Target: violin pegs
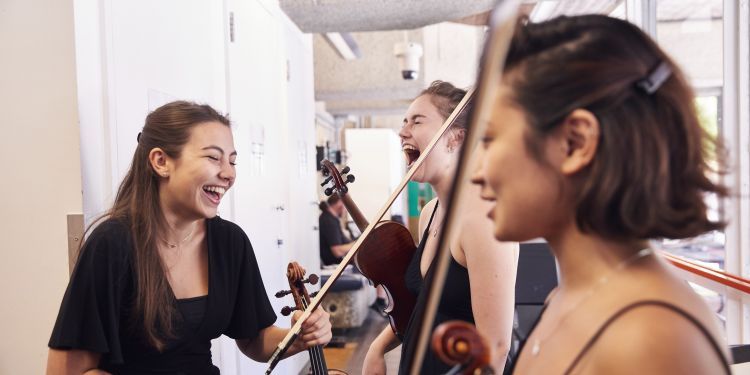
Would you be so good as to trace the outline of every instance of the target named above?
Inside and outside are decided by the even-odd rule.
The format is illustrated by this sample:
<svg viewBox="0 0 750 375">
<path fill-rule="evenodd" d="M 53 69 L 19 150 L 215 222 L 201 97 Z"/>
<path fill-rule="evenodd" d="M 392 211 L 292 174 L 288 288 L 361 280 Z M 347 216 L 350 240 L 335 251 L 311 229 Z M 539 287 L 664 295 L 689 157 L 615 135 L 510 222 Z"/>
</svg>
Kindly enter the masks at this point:
<svg viewBox="0 0 750 375">
<path fill-rule="evenodd" d="M 346 179 L 347 183 L 350 183 L 355 181 L 355 176 L 350 174 L 348 175 L 347 175 Z"/>
<path fill-rule="evenodd" d="M 316 274 L 310 274 L 308 278 L 303 280 L 302 279 L 303 283 L 309 283 L 312 285 L 318 284 L 319 278 Z"/>
<path fill-rule="evenodd" d="M 327 196 L 331 196 L 333 192 L 333 189 L 329 187 L 324 190 L 324 194 Z"/>
<path fill-rule="evenodd" d="M 350 169 L 350 168 L 351 167 L 347 166 L 339 173 L 344 174 L 345 174 L 349 173 Z"/>
<path fill-rule="evenodd" d="M 275 294 L 275 297 L 280 298 L 281 298 L 287 295 L 292 293 L 291 290 L 281 290 Z"/>
<path fill-rule="evenodd" d="M 295 308 L 288 306 L 284 306 L 281 310 L 281 314 L 284 316 L 288 316 L 295 310 L 296 310 Z"/>
<path fill-rule="evenodd" d="M 328 176 L 320 185 L 320 186 L 324 186 L 329 182 L 331 181 L 332 177 L 333 176 Z"/>
<path fill-rule="evenodd" d="M 316 291 L 310 294 L 311 299 L 312 297 L 313 299 L 316 295 L 317 297 L 318 291 Z"/>
</svg>

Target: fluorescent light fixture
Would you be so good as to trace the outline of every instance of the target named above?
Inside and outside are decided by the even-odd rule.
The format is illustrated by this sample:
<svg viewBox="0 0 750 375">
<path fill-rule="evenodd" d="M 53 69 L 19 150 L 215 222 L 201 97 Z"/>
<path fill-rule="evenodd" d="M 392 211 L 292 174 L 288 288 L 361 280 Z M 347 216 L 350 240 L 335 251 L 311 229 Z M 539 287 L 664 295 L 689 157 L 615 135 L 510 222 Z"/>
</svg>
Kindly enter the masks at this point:
<svg viewBox="0 0 750 375">
<path fill-rule="evenodd" d="M 558 0 L 539 0 L 533 9 L 530 15 L 530 20 L 533 22 L 540 22 L 549 19 L 559 4 L 558 5 Z"/>
<path fill-rule="evenodd" d="M 361 53 L 357 44 L 353 37 L 348 33 L 325 33 L 323 35 L 326 40 L 339 55 L 341 57 L 346 60 L 353 60 L 361 57 Z"/>
</svg>

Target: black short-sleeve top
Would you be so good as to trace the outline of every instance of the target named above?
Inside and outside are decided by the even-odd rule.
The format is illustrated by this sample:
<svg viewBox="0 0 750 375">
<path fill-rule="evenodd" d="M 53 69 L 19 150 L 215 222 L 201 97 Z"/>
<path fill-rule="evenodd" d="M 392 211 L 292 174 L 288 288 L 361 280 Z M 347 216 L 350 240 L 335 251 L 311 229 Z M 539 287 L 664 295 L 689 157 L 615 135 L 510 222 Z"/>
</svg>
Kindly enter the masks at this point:
<svg viewBox="0 0 750 375">
<path fill-rule="evenodd" d="M 334 256 L 331 246 L 346 244 L 350 241 L 344 234 L 341 228 L 339 219 L 332 214 L 328 210 L 324 210 L 319 217 L 320 243 L 320 250 L 321 260 L 323 265 L 331 265 L 340 263 L 343 258 Z"/>
<path fill-rule="evenodd" d="M 218 369 L 212 365 L 209 341 L 223 334 L 235 339 L 253 339 L 263 329 L 273 324 L 276 319 L 263 284 L 253 249 L 245 233 L 234 223 L 216 217 L 206 220 L 206 236 L 209 265 L 209 287 L 202 321 L 196 325 L 176 323 L 175 338 L 167 342 L 166 349 L 160 352 L 146 344 L 142 334 L 133 324 L 132 312 L 135 295 L 135 280 L 132 267 L 132 242 L 129 227 L 119 220 L 108 219 L 94 229 L 85 244 L 64 296 L 49 344 L 53 349 L 77 349 L 101 353 L 100 368 L 116 374 L 219 374 Z M 179 313 L 177 301 L 173 298 L 163 303 L 173 303 Z"/>
</svg>

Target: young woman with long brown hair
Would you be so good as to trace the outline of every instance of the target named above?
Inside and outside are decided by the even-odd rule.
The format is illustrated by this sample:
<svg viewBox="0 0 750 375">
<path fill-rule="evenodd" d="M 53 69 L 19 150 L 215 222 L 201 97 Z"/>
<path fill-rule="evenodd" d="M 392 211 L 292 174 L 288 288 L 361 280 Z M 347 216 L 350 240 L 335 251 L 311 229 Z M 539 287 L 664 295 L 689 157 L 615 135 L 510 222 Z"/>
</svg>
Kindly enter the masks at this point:
<svg viewBox="0 0 750 375">
<path fill-rule="evenodd" d="M 694 94 L 678 67 L 644 32 L 626 21 L 598 15 L 557 18 L 544 23 L 520 23 L 512 41 L 497 96 L 489 99 L 491 116 L 483 142 L 485 149 L 482 167 L 473 178 L 482 188 L 482 197 L 495 204 L 487 214 L 493 219 L 495 238 L 505 241 L 522 241 L 543 236 L 549 244 L 559 264 L 559 286 L 552 294 L 538 323 L 521 350 L 514 372 L 525 374 L 709 374 L 728 373 L 727 354 L 715 317 L 698 295 L 650 247 L 648 239 L 692 237 L 724 225 L 707 217 L 706 194 L 726 195 L 726 189 L 710 179 L 709 153 L 721 154 L 701 128 L 694 105 Z"/>
<path fill-rule="evenodd" d="M 223 334 L 235 339 L 239 349 L 251 359 L 266 361 L 289 330 L 273 326 L 276 317 L 266 294 L 252 247 L 245 233 L 236 225 L 217 216 L 217 208 L 222 197 L 235 181 L 235 150 L 229 120 L 209 106 L 179 101 L 167 104 L 150 113 L 140 134 L 130 169 L 120 186 L 113 206 L 86 240 L 64 297 L 50 341 L 47 372 L 51 374 L 157 374 L 219 374 L 211 359 L 210 340 Z M 326 344 L 331 338 L 331 326 L 326 312 L 319 308 L 303 326 L 303 333 L 287 354 L 292 355 L 312 345 Z"/>
</svg>

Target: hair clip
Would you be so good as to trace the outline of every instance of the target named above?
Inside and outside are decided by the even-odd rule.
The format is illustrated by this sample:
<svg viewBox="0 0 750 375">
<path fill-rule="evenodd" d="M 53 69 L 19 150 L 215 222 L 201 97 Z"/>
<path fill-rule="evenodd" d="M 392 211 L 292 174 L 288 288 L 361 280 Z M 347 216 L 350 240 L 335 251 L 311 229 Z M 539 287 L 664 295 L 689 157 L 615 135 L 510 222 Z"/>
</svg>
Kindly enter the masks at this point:
<svg viewBox="0 0 750 375">
<path fill-rule="evenodd" d="M 141 133 L 140 131 L 137 135 L 137 142 L 139 143 L 141 135 Z"/>
<path fill-rule="evenodd" d="M 661 61 L 657 66 L 657 67 L 650 72 L 647 77 L 636 82 L 637 87 L 642 90 L 646 93 L 650 95 L 656 92 L 671 75 L 672 71 L 667 62 Z"/>
</svg>

